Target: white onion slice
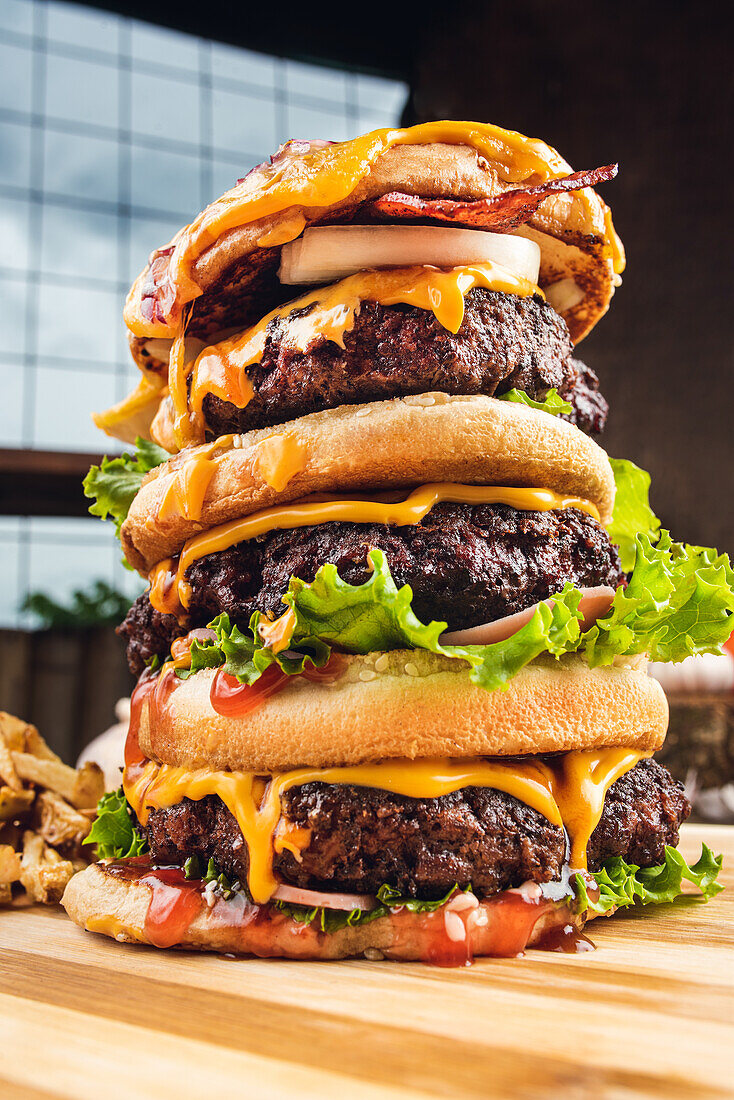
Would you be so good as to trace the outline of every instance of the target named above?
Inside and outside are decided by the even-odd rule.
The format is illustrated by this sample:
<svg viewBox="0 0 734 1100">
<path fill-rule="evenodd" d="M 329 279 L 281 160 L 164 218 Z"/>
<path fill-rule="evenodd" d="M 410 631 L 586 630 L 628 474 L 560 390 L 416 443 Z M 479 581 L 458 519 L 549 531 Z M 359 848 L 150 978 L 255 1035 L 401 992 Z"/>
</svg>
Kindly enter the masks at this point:
<svg viewBox="0 0 734 1100">
<path fill-rule="evenodd" d="M 385 226 L 342 226 L 309 228 L 295 241 L 285 245 L 281 250 L 280 282 L 288 284 L 328 283 L 365 269 L 430 265 L 445 268 L 488 262 L 495 262 L 516 275 L 537 284 L 540 264 L 540 249 L 536 242 L 516 235 L 450 227 L 389 225 Z"/>
<path fill-rule="evenodd" d="M 374 909 L 377 903 L 372 895 L 339 894 L 313 891 L 294 887 L 284 884 L 280 884 L 272 896 L 276 900 L 280 900 L 288 903 L 302 905 L 310 908 L 317 907 L 337 910 L 350 911 L 357 909 L 368 911 Z"/>
<path fill-rule="evenodd" d="M 515 634 L 531 619 L 539 605 L 537 603 L 522 611 L 475 627 L 445 633 L 439 638 L 442 644 L 456 645 L 475 644 L 491 644 L 505 640 Z M 594 622 L 608 611 L 614 598 L 614 590 L 609 585 L 581 588 L 582 596 L 579 607 L 583 617 L 580 628 L 584 631 L 590 629 Z M 552 600 L 541 601 L 550 605 Z"/>
</svg>

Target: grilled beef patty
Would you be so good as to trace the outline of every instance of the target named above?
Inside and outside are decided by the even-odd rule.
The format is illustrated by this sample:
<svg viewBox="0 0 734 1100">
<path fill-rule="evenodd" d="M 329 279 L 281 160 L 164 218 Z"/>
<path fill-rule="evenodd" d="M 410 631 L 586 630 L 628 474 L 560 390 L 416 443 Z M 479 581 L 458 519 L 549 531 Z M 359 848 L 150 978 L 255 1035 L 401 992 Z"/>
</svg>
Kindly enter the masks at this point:
<svg viewBox="0 0 734 1100">
<path fill-rule="evenodd" d="M 138 675 L 154 655 L 166 657 L 173 639 L 194 627 L 204 626 L 223 611 L 244 629 L 254 610 L 282 612 L 281 598 L 292 574 L 310 582 L 323 562 L 335 563 L 340 576 L 351 584 L 363 584 L 371 574 L 366 555 L 373 546 L 383 550 L 397 586 L 411 584 L 415 613 L 424 621 L 446 621 L 451 629 L 460 629 L 518 612 L 560 590 L 567 580 L 579 586 L 618 585 L 622 578 L 618 554 L 601 525 L 581 510 L 522 511 L 506 505 L 468 505 L 445 503 L 435 506 L 420 524 L 402 527 L 341 522 L 277 531 L 200 559 L 186 573 L 193 592 L 186 626 L 180 626 L 175 617 L 157 613 L 145 593 L 136 600 L 118 632 L 127 639 L 130 669 Z"/>
<path fill-rule="evenodd" d="M 426 899 L 443 896 L 454 883 L 473 887 L 478 894 L 487 896 L 527 881 L 545 882 L 560 879 L 567 847 L 563 830 L 511 795 L 492 789 L 471 787 L 433 799 L 414 799 L 370 788 L 312 783 L 286 791 L 280 804 L 286 821 L 311 832 L 299 862 L 289 850 L 275 855 L 275 870 L 284 881 L 305 889 L 373 893 L 385 882 L 405 894 Z M 679 827 L 691 811 L 681 786 L 665 768 L 647 758 L 615 782 L 607 794 L 604 810 L 588 846 L 588 869 L 597 871 L 606 860 L 616 855 L 643 867 L 663 863 L 665 845 L 677 845 Z M 187 799 L 172 808 L 151 812 L 146 831 L 155 863 L 181 865 L 190 854 L 212 859 L 230 877 L 247 882 L 248 849 L 233 815 L 215 795 L 196 802 Z"/>
<path fill-rule="evenodd" d="M 593 371 L 572 357 L 573 346 L 564 320 L 539 297 L 520 297 L 477 287 L 466 295 L 464 321 L 455 335 L 439 324 L 433 313 L 407 305 L 386 306 L 370 301 L 364 302 L 351 331 L 344 334 L 344 347 L 323 338 L 304 353 L 287 345 L 285 322 L 272 320 L 262 360 L 247 370 L 255 394 L 243 409 L 210 394 L 205 397 L 203 409 L 209 438 L 274 425 L 321 409 L 436 391 L 457 394 L 502 394 L 515 387 L 540 400 L 552 386 L 574 406 L 569 419 L 585 432 L 602 432 L 608 409 Z"/>
</svg>

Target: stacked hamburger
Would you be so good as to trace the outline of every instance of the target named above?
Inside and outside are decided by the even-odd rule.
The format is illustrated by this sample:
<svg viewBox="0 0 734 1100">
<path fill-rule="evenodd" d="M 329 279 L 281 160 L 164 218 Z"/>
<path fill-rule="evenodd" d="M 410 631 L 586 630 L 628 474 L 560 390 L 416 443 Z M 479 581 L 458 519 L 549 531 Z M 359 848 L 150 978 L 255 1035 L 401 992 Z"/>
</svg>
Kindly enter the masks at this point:
<svg viewBox="0 0 734 1100">
<path fill-rule="evenodd" d="M 631 903 L 674 900 L 686 879 L 711 897 L 720 862 L 708 851 L 690 868 L 675 849 L 688 806 L 681 788 L 651 757 L 665 737 L 668 706 L 646 663 L 716 650 L 732 630 L 733 577 L 725 556 L 672 542 L 647 506 L 648 477 L 629 462 L 611 462 L 591 436 L 602 431 L 608 410 L 594 374 L 573 349 L 607 309 L 624 262 L 621 246 L 595 184 L 613 177 L 615 166 L 577 174 L 545 143 L 489 125 L 444 122 L 370 134 L 347 143 L 289 142 L 156 253 L 131 290 L 125 315 L 142 381 L 131 398 L 96 419 L 107 432 L 138 444 L 137 454 L 105 461 L 85 482 L 95 514 L 115 517 L 127 561 L 150 581 L 120 628 L 136 675 L 122 791 L 104 800 L 93 834 L 102 860 L 72 880 L 63 903 L 76 922 L 119 939 L 271 956 L 334 958 L 356 955 L 462 963 L 477 955 L 515 955 L 529 946 L 575 949 L 587 918 Z"/>
</svg>

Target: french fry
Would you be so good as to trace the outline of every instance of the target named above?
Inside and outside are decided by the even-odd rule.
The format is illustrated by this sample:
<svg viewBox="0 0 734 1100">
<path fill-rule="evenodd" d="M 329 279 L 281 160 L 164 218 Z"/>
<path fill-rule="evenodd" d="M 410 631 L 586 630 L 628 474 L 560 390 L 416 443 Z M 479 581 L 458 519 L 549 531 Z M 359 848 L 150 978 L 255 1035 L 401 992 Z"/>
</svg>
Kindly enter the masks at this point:
<svg viewBox="0 0 734 1100">
<path fill-rule="evenodd" d="M 69 767 L 51 750 L 36 727 L 0 710 L 0 907 L 13 904 L 12 884 L 19 881 L 31 901 L 46 904 L 58 903 L 71 876 L 86 865 L 86 853 L 80 843 L 90 832 L 97 802 L 104 792 L 104 774 L 97 764 L 88 763 L 78 770 Z"/>
<path fill-rule="evenodd" d="M 22 790 L 22 784 L 14 765 L 12 753 L 1 731 L 0 732 L 0 779 L 6 786 L 12 790 L 18 791 Z"/>
<path fill-rule="evenodd" d="M 28 895 L 38 903 L 52 904 L 59 901 L 68 882 L 74 874 L 74 869 L 70 861 L 62 859 L 56 851 L 46 845 L 40 835 L 28 830 L 23 836 L 23 851 L 20 880 Z"/>
<path fill-rule="evenodd" d="M 57 848 L 63 844 L 79 844 L 88 834 L 91 828 L 91 820 L 75 809 L 59 795 L 47 789 L 39 794 L 36 801 L 37 831 L 47 844 Z"/>
<path fill-rule="evenodd" d="M 4 711 L 0 711 L 0 740 L 4 740 L 11 751 L 25 751 L 27 743 L 28 730 L 34 730 L 36 735 L 40 737 L 37 730 L 24 721 Z"/>
<path fill-rule="evenodd" d="M 25 751 L 40 759 L 55 761 L 61 764 L 61 758 L 51 750 L 35 726 L 30 725 L 26 725 L 25 736 Z"/>
<path fill-rule="evenodd" d="M 104 774 L 99 765 L 93 762 L 86 762 L 75 773 L 76 777 L 72 796 L 69 800 L 74 807 L 79 810 L 96 810 L 96 806 L 105 791 L 105 783 Z"/>
<path fill-rule="evenodd" d="M 0 845 L 0 885 L 8 885 L 20 879 L 21 873 L 21 862 L 17 852 L 13 848 L 8 845 Z"/>
<path fill-rule="evenodd" d="M 104 776 L 97 764 L 87 763 L 78 771 L 55 759 L 40 759 L 29 753 L 14 752 L 12 756 L 12 762 L 19 777 L 59 794 L 75 807 L 81 809 L 94 807 L 104 791 Z"/>
<path fill-rule="evenodd" d="M 29 810 L 33 803 L 35 795 L 33 790 L 15 790 L 7 786 L 0 786 L 0 823 L 9 821 Z"/>
<path fill-rule="evenodd" d="M 60 762 L 39 759 L 31 754 L 23 752 L 14 752 L 11 757 L 17 773 L 20 778 L 57 792 L 70 801 L 76 782 L 76 773 L 74 769 Z"/>
</svg>

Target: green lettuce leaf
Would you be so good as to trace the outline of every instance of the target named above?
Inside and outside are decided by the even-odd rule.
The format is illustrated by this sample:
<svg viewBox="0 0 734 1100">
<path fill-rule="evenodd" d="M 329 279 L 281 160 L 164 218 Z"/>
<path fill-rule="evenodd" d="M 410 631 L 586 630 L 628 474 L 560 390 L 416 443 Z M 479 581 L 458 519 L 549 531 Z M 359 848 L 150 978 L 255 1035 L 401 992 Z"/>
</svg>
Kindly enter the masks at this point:
<svg viewBox="0 0 734 1100">
<path fill-rule="evenodd" d="M 266 618 L 256 611 L 244 631 L 222 614 L 210 624 L 216 635 L 216 640 L 192 643 L 190 670 L 178 670 L 182 679 L 205 668 L 223 668 L 243 683 L 252 684 L 274 662 L 288 675 L 300 674 L 309 666 L 324 667 L 333 647 L 356 654 L 412 647 L 468 663 L 471 681 L 487 690 L 502 690 L 524 666 L 545 652 L 558 659 L 566 653 L 581 652 L 592 667 L 613 663 L 614 658 L 647 652 L 654 661 L 679 661 L 693 653 L 719 652 L 734 623 L 734 576 L 727 557 L 712 550 L 672 542 L 668 533 L 663 531 L 655 545 L 645 533 L 636 535 L 636 565 L 627 588 L 618 588 L 610 611 L 582 636 L 580 629 L 580 591 L 570 584 L 553 596 L 553 605 L 541 604 L 520 631 L 506 640 L 487 645 L 447 645 L 440 640 L 447 625 L 443 622 L 424 623 L 414 614 L 410 586 L 396 587 L 383 553 L 375 548 L 367 555 L 373 572 L 362 585 L 351 585 L 340 577 L 333 563 L 322 566 L 311 583 L 292 577 L 282 603 L 293 612 L 295 625 L 287 650 L 276 655 L 261 640 L 257 628 Z"/>
<path fill-rule="evenodd" d="M 631 572 L 635 564 L 636 546 L 636 537 L 638 533 L 644 534 L 654 543 L 657 539 L 661 523 L 649 506 L 650 475 L 629 460 L 610 458 L 616 485 L 615 501 L 612 520 L 607 529 L 611 541 L 619 547 L 622 569 L 627 573 Z"/>
<path fill-rule="evenodd" d="M 365 584 L 353 586 L 342 580 L 333 564 L 321 566 L 312 584 L 293 577 L 283 602 L 295 612 L 297 625 L 293 643 L 297 649 L 299 632 L 310 638 L 317 637 L 350 652 L 359 653 L 400 648 L 420 648 L 436 654 L 467 661 L 471 667 L 470 679 L 488 690 L 506 687 L 509 680 L 540 653 L 550 652 L 557 656 L 576 645 L 580 635 L 578 607 L 581 594 L 569 584 L 554 598 L 554 606 L 540 605 L 529 622 L 511 638 L 488 645 L 443 645 L 439 638 L 448 625 L 444 622 L 422 623 L 412 610 L 412 589 L 407 585 L 397 589 L 382 551 L 373 548 L 367 556 L 373 571 Z"/>
<path fill-rule="evenodd" d="M 557 388 L 551 388 L 546 394 L 542 401 L 536 401 L 530 398 L 526 392 L 514 388 L 501 395 L 494 395 L 499 399 L 523 404 L 530 407 L 553 415 L 568 414 L 572 412 L 572 405 L 563 399 L 558 393 Z"/>
<path fill-rule="evenodd" d="M 647 652 L 653 661 L 677 662 L 692 654 L 718 653 L 734 627 L 734 576 L 727 556 L 710 549 L 672 542 L 668 531 L 663 531 L 654 546 L 648 534 L 638 534 L 635 541 L 636 564 L 627 588 L 618 588 L 610 612 L 581 637 L 581 646 L 591 667 L 610 664 L 616 655 L 631 655 Z"/>
<path fill-rule="evenodd" d="M 294 635 L 291 648 L 277 655 L 263 645 L 257 630 L 258 623 L 266 617 L 255 611 L 251 618 L 247 631 L 242 631 L 223 613 L 208 625 L 216 633 L 216 640 L 208 641 L 194 640 L 191 647 L 191 668 L 177 670 L 178 678 L 185 679 L 203 669 L 224 667 L 224 671 L 244 684 L 253 684 L 271 664 L 276 664 L 288 675 L 296 675 L 304 672 L 308 665 L 319 668 L 325 665 L 331 653 L 331 647 L 319 638 L 301 635 Z"/>
<path fill-rule="evenodd" d="M 615 908 L 622 908 L 637 904 L 643 905 L 672 903 L 683 896 L 682 884 L 685 879 L 697 886 L 703 901 L 708 901 L 722 890 L 723 886 L 716 881 L 722 866 L 722 855 L 716 856 L 703 843 L 701 858 L 690 867 L 677 849 L 666 845 L 664 864 L 642 869 L 617 857 L 607 861 L 601 871 L 593 874 L 600 891 L 598 900 L 590 901 L 582 876 L 575 875 L 575 884 L 580 911 L 590 910 L 601 915 Z"/>
<path fill-rule="evenodd" d="M 184 876 L 187 880 L 200 880 L 206 885 L 212 882 L 216 883 L 218 893 L 227 901 L 243 888 L 238 878 L 230 879 L 218 868 L 213 859 L 209 859 L 206 870 L 203 869 L 199 856 L 193 855 L 186 859 L 183 866 Z"/>
<path fill-rule="evenodd" d="M 88 835 L 82 844 L 95 844 L 97 848 L 97 859 L 115 859 L 126 858 L 143 854 L 147 849 L 147 841 L 134 825 L 131 811 L 121 786 L 117 791 L 106 793 L 99 801 L 97 807 L 97 816 Z"/>
<path fill-rule="evenodd" d="M 245 684 L 252 684 L 273 661 L 288 675 L 301 674 L 308 663 L 323 668 L 334 645 L 352 654 L 412 647 L 467 662 L 471 666 L 470 679 L 488 690 L 502 689 L 519 670 L 540 654 L 548 651 L 557 657 L 576 646 L 580 635 L 578 607 L 581 594 L 569 584 L 555 598 L 554 606 L 541 605 L 527 624 L 509 639 L 489 645 L 444 645 L 439 641 L 447 623 L 434 621 L 424 625 L 413 612 L 411 587 L 396 588 L 383 552 L 374 548 L 367 556 L 374 572 L 362 585 L 353 586 L 340 578 L 334 564 L 322 565 L 311 584 L 293 577 L 282 602 L 295 613 L 295 628 L 287 651 L 275 655 L 261 643 L 257 628 L 263 617 L 256 611 L 244 633 L 223 614 L 209 624 L 216 634 L 216 641 L 192 643 L 190 669 L 177 672 L 183 679 L 205 668 L 222 667 Z"/>
<path fill-rule="evenodd" d="M 144 475 L 170 458 L 169 453 L 156 445 L 139 437 L 136 441 L 137 454 L 133 455 L 126 453 L 112 458 L 104 457 L 100 466 L 92 466 L 83 483 L 84 494 L 95 501 L 89 508 L 90 513 L 103 519 L 112 518 L 118 533 L 133 500 L 140 488 Z"/>
</svg>

